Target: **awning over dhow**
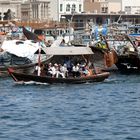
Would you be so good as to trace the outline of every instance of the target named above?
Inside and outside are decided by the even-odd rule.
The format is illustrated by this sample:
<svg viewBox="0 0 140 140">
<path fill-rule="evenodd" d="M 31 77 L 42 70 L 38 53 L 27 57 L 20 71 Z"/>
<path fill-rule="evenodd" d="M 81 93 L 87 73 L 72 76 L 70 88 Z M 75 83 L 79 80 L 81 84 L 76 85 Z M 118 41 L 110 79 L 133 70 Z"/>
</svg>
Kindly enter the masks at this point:
<svg viewBox="0 0 140 140">
<path fill-rule="evenodd" d="M 72 46 L 68 46 L 66 47 L 53 47 L 43 48 L 44 52 L 48 55 L 89 55 L 93 54 L 93 52 L 90 47 L 78 47 Z"/>
<path fill-rule="evenodd" d="M 32 59 L 34 55 L 35 52 L 40 48 L 40 44 L 37 42 L 32 41 L 34 40 L 24 40 L 26 41 L 18 40 L 5 40 L 2 45 L 1 48 L 6 52 L 8 52 L 15 55 L 19 57 L 26 57 L 30 59 Z"/>
</svg>

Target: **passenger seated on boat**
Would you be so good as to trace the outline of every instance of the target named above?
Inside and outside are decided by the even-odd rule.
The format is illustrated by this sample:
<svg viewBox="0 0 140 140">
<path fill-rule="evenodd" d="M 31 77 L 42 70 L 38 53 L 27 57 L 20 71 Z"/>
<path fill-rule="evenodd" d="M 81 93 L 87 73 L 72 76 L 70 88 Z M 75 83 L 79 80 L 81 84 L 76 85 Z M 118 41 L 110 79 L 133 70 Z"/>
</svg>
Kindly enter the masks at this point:
<svg viewBox="0 0 140 140">
<path fill-rule="evenodd" d="M 80 66 L 78 62 L 76 66 L 74 64 L 72 68 L 73 77 L 79 77 L 80 75 Z"/>
<path fill-rule="evenodd" d="M 47 76 L 51 76 L 50 72 L 48 71 L 52 71 L 49 69 L 51 69 L 51 65 L 53 64 L 50 63 L 48 64 L 46 64 L 45 68 L 46 74 Z"/>
<path fill-rule="evenodd" d="M 86 76 L 91 74 L 90 73 L 88 66 L 85 66 L 83 67 L 81 72 L 82 76 Z"/>
<path fill-rule="evenodd" d="M 55 72 L 55 77 L 58 78 L 59 76 L 60 75 L 61 75 L 59 68 L 57 63 L 54 64 Z"/>
<path fill-rule="evenodd" d="M 59 65 L 60 75 L 64 78 L 68 77 L 68 74 L 67 65 L 65 64 L 62 66 L 60 63 Z"/>
<path fill-rule="evenodd" d="M 55 68 L 52 64 L 53 63 L 49 63 L 48 68 L 48 73 L 47 74 L 52 77 L 55 77 L 56 73 L 56 69 Z"/>
<path fill-rule="evenodd" d="M 67 60 L 63 63 L 66 64 L 68 72 L 71 73 L 72 69 L 72 63 L 70 59 L 68 60 Z"/>
<path fill-rule="evenodd" d="M 42 62 L 40 65 L 41 71 L 41 75 L 45 75 L 46 73 L 45 66 Z"/>
</svg>

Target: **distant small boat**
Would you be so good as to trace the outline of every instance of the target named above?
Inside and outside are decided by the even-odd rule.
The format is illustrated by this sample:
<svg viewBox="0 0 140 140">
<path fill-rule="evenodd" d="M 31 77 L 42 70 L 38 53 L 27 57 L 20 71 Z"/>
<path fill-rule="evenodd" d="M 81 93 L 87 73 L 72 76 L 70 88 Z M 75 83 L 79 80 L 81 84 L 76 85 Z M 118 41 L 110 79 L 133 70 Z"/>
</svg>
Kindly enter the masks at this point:
<svg viewBox="0 0 140 140">
<path fill-rule="evenodd" d="M 128 27 L 129 33 L 130 31 L 129 36 L 137 37 L 140 37 L 140 25 L 138 24 L 134 25 L 132 25 Z"/>
</svg>

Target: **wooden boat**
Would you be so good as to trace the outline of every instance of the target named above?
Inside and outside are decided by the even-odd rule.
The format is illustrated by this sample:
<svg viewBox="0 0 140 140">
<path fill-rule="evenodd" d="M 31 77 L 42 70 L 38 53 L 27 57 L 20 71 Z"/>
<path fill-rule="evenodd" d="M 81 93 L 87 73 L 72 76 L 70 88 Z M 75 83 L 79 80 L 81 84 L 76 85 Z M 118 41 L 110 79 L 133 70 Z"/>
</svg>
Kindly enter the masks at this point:
<svg viewBox="0 0 140 140">
<path fill-rule="evenodd" d="M 134 25 L 132 25 L 128 27 L 129 32 L 129 36 L 136 37 L 140 37 L 140 25 L 138 24 Z"/>
<path fill-rule="evenodd" d="M 42 41 L 37 34 L 34 33 L 28 30 L 24 27 L 22 27 L 23 29 L 23 34 L 25 35 L 28 40 L 33 40 L 39 42 L 37 41 Z"/>
<path fill-rule="evenodd" d="M 8 68 L 12 68 L 11 67 L 15 69 L 16 70 L 20 70 L 22 72 L 33 72 L 33 68 L 39 63 L 37 62 L 33 62 L 35 63 L 27 63 L 23 65 L 6 65 L 0 66 L 0 77 L 8 77 L 9 75 L 8 70 L 7 72 Z M 46 63 L 49 59 L 50 58 L 46 59 L 45 59 L 41 61 L 42 63 Z"/>
<path fill-rule="evenodd" d="M 70 41 L 71 42 L 71 46 L 70 44 L 69 47 L 73 46 L 78 47 L 86 47 L 88 43 L 89 46 L 92 50 L 94 54 L 93 57 L 94 63 L 96 66 L 101 68 L 106 71 L 112 71 L 116 70 L 116 67 L 112 67 L 112 66 L 115 62 L 114 58 L 111 57 L 114 56 L 110 54 L 114 53 L 110 50 L 109 49 L 108 44 L 104 44 L 106 43 L 104 38 L 104 36 L 100 35 L 100 41 L 94 41 L 93 43 L 93 37 L 92 39 L 91 33 L 87 32 L 79 32 L 75 35 L 75 39 Z M 25 28 L 23 26 L 23 32 L 25 36 L 29 39 L 32 39 L 36 41 L 40 41 L 39 36 L 37 35 L 42 34 L 43 34 L 43 30 L 45 33 L 45 30 L 38 29 L 38 30 L 36 29 L 34 33 L 29 31 Z M 68 41 L 67 42 L 65 38 L 64 41 L 65 39 L 65 45 L 66 45 Z M 61 43 L 60 46 L 62 45 L 63 48 L 63 46 Z M 58 41 L 56 40 L 55 40 L 56 42 Z"/>
<path fill-rule="evenodd" d="M 105 36 L 101 35 L 100 34 L 99 40 L 96 40 L 92 38 L 91 34 L 88 33 L 84 34 L 83 34 L 79 37 L 82 37 L 78 40 L 78 39 L 77 39 L 71 43 L 75 46 L 80 46 L 78 45 L 85 46 L 89 46 L 92 50 L 94 54 L 93 58 L 94 60 L 94 64 L 98 67 L 102 68 L 102 70 L 107 71 L 113 71 L 117 69 L 116 66 L 114 66 L 115 63 L 117 58 L 116 57 L 114 54 L 114 50 L 111 50 L 109 46 L 107 41 L 106 40 Z M 81 41 L 79 41 L 80 40 L 81 38 Z"/>
<path fill-rule="evenodd" d="M 114 50 L 114 54 L 113 55 L 117 57 L 117 62 L 116 60 L 115 64 L 120 72 L 125 73 L 131 73 L 140 72 L 140 51 L 139 47 L 135 45 L 135 44 L 128 35 L 124 34 L 122 35 L 118 35 L 117 37 L 117 35 L 112 39 L 111 40 L 109 39 L 107 40 L 110 45 L 108 46 Z"/>
<path fill-rule="evenodd" d="M 18 82 L 20 81 L 27 82 L 31 81 L 45 83 L 76 83 L 95 82 L 100 82 L 105 80 L 111 74 L 108 72 L 102 72 L 98 70 L 98 72 L 95 68 L 92 63 L 93 53 L 90 47 L 77 47 L 73 46 L 69 47 L 68 46 L 66 47 L 50 47 L 44 48 L 44 51 L 49 55 L 53 55 L 53 56 L 50 61 L 50 62 L 55 63 L 62 64 L 60 63 L 64 62 L 65 58 L 70 58 L 68 59 L 73 61 L 71 62 L 82 62 L 82 61 L 86 62 L 86 65 L 90 64 L 90 66 L 89 66 L 91 71 L 89 75 L 83 75 L 75 77 L 69 74 L 70 75 L 65 78 L 63 78 L 57 77 L 59 78 L 49 76 L 45 74 L 41 75 L 43 74 L 38 75 L 33 73 L 26 72 L 22 72 L 19 70 L 15 70 L 11 68 L 8 68 L 8 71 L 10 75 L 14 80 Z"/>
<path fill-rule="evenodd" d="M 140 71 L 140 59 L 137 54 L 130 54 L 129 52 L 129 55 L 126 55 L 118 56 L 118 62 L 117 60 L 116 65 L 118 69 L 121 73 L 139 73 Z"/>
<path fill-rule="evenodd" d="M 8 41 L 4 41 L 4 42 L 0 49 L 0 77 L 3 77 L 8 76 L 7 69 L 9 67 L 14 67 L 15 69 L 28 68 L 26 69 L 36 66 L 38 62 L 38 54 L 35 53 L 39 50 L 39 46 L 36 45 L 38 44 L 30 41 L 32 40 L 21 41 L 23 40 L 10 40 Z M 46 55 L 43 51 L 42 51 L 40 55 L 42 56 L 41 59 L 41 60 L 43 63 L 47 61 L 51 56 Z"/>
<path fill-rule="evenodd" d="M 73 84 L 77 84 L 91 82 L 99 82 L 103 81 L 107 78 L 108 78 L 110 74 L 108 73 L 110 72 L 104 72 L 97 74 L 92 75 L 90 76 L 74 77 L 62 78 L 58 78 L 46 76 L 38 76 L 33 74 L 29 74 L 25 73 L 17 72 L 10 68 L 8 68 L 8 71 L 11 77 L 17 82 L 22 82 L 20 81 L 24 82 L 35 81 L 33 82 L 48 83 L 50 84 L 55 83 L 60 83 Z"/>
</svg>

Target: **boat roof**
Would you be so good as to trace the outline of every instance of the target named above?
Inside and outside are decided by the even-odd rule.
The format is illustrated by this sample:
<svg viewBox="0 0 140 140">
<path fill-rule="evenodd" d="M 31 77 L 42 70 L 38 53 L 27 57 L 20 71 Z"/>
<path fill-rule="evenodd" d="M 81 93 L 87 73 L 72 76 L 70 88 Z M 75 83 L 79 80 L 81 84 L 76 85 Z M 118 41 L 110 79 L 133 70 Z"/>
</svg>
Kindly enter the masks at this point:
<svg viewBox="0 0 140 140">
<path fill-rule="evenodd" d="M 65 47 L 51 47 L 43 48 L 44 52 L 48 55 L 88 55 L 93 54 L 93 52 L 90 47 L 86 46 L 88 47 L 79 47 L 71 46 L 67 46 Z"/>
</svg>

